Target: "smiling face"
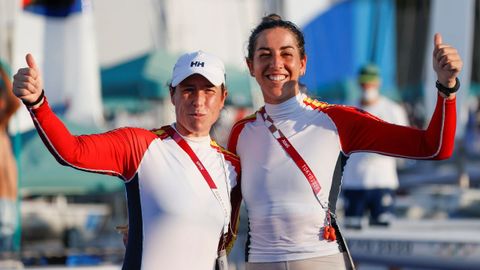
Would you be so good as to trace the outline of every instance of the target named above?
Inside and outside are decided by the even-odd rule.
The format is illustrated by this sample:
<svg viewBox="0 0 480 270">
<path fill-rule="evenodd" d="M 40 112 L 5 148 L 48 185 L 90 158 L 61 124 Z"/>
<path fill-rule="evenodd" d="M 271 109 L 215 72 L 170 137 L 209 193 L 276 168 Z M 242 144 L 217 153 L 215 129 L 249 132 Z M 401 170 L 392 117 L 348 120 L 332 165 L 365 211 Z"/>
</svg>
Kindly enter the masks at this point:
<svg viewBox="0 0 480 270">
<path fill-rule="evenodd" d="M 299 77 L 305 73 L 306 65 L 306 56 L 302 58 L 298 47 L 298 43 L 294 35 L 287 29 L 280 27 L 263 30 L 259 35 L 255 43 L 253 58 L 247 61 L 251 75 L 255 77 L 261 88 L 265 103 L 278 104 L 296 95 L 299 91 L 298 83 Z"/>
<path fill-rule="evenodd" d="M 222 90 L 222 86 L 215 86 L 200 74 L 195 74 L 188 77 L 184 80 L 171 91 L 171 98 L 172 102 L 175 107 L 176 117 L 176 128 L 181 135 L 188 137 L 197 137 L 209 135 L 210 130 L 212 126 L 218 119 L 220 112 L 224 105 L 227 94 L 226 90 Z"/>
</svg>

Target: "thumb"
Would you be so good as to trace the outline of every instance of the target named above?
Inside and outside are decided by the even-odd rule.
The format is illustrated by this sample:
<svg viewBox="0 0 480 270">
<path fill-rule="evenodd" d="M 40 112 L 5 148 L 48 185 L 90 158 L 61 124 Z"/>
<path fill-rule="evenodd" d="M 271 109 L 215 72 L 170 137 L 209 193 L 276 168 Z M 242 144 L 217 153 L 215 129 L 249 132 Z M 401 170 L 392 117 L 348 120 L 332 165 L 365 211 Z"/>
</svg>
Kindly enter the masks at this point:
<svg viewBox="0 0 480 270">
<path fill-rule="evenodd" d="M 38 70 L 38 68 L 35 61 L 33 57 L 29 52 L 26 56 L 26 61 L 29 67 L 33 69 Z"/>
<path fill-rule="evenodd" d="M 438 46 L 443 43 L 442 37 L 440 33 L 436 33 L 434 36 L 434 46 Z"/>
</svg>

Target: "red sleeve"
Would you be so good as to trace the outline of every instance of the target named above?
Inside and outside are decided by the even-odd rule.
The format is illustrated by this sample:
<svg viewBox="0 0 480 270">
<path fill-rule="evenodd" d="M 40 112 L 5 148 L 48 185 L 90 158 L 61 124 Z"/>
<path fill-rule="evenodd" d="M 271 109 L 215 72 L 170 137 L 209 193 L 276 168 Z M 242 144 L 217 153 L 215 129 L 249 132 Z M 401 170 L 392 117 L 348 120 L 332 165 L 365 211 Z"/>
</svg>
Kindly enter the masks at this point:
<svg viewBox="0 0 480 270">
<path fill-rule="evenodd" d="M 235 154 L 237 153 L 236 148 L 238 142 L 238 138 L 241 131 L 244 125 L 239 125 L 235 124 L 232 128 L 228 141 L 227 146 L 228 151 L 229 151 Z"/>
<path fill-rule="evenodd" d="M 241 120 L 240 120 L 234 124 L 231 130 L 230 135 L 228 141 L 227 150 L 235 154 L 237 154 L 236 148 L 237 146 L 239 136 L 244 127 L 248 122 L 252 122 L 256 120 L 256 112 L 253 114 L 248 116 Z"/>
<path fill-rule="evenodd" d="M 450 157 L 453 151 L 456 125 L 456 99 L 448 100 L 438 96 L 435 110 L 430 123 L 427 129 L 423 130 L 391 124 L 383 121 L 359 109 L 343 106 L 332 106 L 324 110 L 333 119 L 338 131 L 343 152 L 348 155 L 352 153 L 361 151 L 372 152 L 393 156 L 417 159 L 445 159 Z"/>
<path fill-rule="evenodd" d="M 38 133 L 49 150 L 60 164 L 86 171 L 118 176 L 126 180 L 130 180 L 135 174 L 139 164 L 146 150 L 151 142 L 157 137 L 154 133 L 147 130 L 136 128 L 123 128 L 100 134 L 73 136 L 57 116 L 51 110 L 46 99 L 45 101 L 39 108 L 30 111 L 34 123 Z"/>
</svg>

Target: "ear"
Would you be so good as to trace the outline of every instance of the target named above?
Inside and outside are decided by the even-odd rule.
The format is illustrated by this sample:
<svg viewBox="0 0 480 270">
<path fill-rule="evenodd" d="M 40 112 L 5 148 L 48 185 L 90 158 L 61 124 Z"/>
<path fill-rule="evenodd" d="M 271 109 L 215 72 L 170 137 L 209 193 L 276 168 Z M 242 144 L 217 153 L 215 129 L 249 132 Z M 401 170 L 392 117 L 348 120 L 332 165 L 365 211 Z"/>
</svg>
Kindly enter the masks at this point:
<svg viewBox="0 0 480 270">
<path fill-rule="evenodd" d="M 245 58 L 245 60 L 249 70 L 251 76 L 254 77 L 254 74 L 253 61 L 247 58 Z"/>
<path fill-rule="evenodd" d="M 303 59 L 301 59 L 301 74 L 302 76 L 305 75 L 306 71 L 307 63 L 307 56 L 306 53 Z"/>
<path fill-rule="evenodd" d="M 221 84 L 223 85 L 219 86 L 220 94 L 220 109 L 221 111 L 224 107 L 228 93 L 227 88 L 225 84 Z"/>
<path fill-rule="evenodd" d="M 169 86 L 170 98 L 171 98 L 171 102 L 175 107 L 174 93 L 175 95 L 175 88 L 171 86 Z"/>
<path fill-rule="evenodd" d="M 224 107 L 226 99 L 228 95 L 228 91 L 226 87 L 225 88 L 225 89 L 222 94 L 222 108 Z"/>
</svg>

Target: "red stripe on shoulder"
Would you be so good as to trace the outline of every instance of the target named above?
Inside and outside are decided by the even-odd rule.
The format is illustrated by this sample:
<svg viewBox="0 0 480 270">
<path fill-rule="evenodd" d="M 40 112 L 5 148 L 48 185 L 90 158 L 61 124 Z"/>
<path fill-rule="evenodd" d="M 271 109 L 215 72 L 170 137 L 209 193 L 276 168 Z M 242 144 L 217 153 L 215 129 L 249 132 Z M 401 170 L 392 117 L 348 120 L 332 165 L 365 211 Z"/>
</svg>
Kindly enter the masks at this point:
<svg viewBox="0 0 480 270">
<path fill-rule="evenodd" d="M 256 120 L 256 116 L 257 112 L 254 113 L 240 120 L 234 124 L 232 128 L 229 136 L 227 149 L 233 153 L 236 154 L 236 147 L 238 140 L 238 138 L 246 123 L 252 122 Z"/>
</svg>

